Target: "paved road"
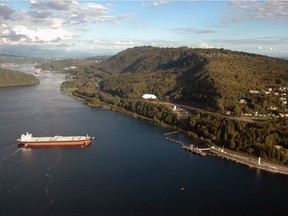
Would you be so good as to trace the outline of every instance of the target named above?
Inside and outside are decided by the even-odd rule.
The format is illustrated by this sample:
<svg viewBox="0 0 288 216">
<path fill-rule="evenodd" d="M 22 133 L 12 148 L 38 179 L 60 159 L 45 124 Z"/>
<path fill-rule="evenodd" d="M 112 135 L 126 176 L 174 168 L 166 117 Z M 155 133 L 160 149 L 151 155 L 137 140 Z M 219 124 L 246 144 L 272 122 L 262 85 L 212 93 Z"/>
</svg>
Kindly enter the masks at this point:
<svg viewBox="0 0 288 216">
<path fill-rule="evenodd" d="M 288 167 L 283 165 L 280 165 L 261 160 L 260 162 L 260 166 L 258 163 L 258 159 L 257 158 L 253 158 L 248 156 L 244 156 L 231 151 L 225 151 L 221 148 L 211 148 L 211 152 L 221 157 L 235 161 L 249 166 L 250 167 L 252 167 L 268 171 L 270 172 L 279 173 L 283 174 L 288 175 Z"/>
</svg>

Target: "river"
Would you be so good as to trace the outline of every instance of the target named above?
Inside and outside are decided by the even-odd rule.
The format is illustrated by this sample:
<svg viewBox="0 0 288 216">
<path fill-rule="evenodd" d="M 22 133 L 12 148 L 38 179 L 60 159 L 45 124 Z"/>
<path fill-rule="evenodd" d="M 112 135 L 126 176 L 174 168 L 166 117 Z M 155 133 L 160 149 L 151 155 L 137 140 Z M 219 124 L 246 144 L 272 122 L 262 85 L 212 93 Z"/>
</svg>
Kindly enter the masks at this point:
<svg viewBox="0 0 288 216">
<path fill-rule="evenodd" d="M 0 88 L 0 216 L 63 215 L 75 216 L 88 215 L 106 216 L 113 215 L 160 215 L 271 215 L 286 214 L 288 210 L 286 196 L 288 189 L 288 176 L 273 174 L 261 171 L 214 157 L 203 157 L 184 151 L 176 144 L 167 140 L 163 136 L 168 130 L 142 120 L 137 119 L 115 112 L 107 110 L 90 108 L 60 91 L 59 87 L 65 75 L 60 73 L 42 72 L 38 76 L 41 82 L 38 86 Z M 84 135 L 88 134 L 96 137 L 96 141 L 90 146 L 86 148 L 46 148 L 26 149 L 18 148 L 15 141 L 21 134 L 28 131 L 37 136 L 74 135 Z M 173 138 L 189 145 L 192 141 L 181 135 L 173 135 Z M 13 68 L 28 73 L 33 73 L 30 66 Z"/>
</svg>

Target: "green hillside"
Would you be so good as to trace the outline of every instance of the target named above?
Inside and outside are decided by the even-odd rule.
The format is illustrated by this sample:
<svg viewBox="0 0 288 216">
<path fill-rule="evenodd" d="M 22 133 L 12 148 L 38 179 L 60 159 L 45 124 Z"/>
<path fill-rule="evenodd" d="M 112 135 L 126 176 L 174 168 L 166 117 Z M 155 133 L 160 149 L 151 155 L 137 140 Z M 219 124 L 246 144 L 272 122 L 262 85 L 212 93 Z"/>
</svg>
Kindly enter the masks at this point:
<svg viewBox="0 0 288 216">
<path fill-rule="evenodd" d="M 33 75 L 29 75 L 21 72 L 13 71 L 5 69 L 0 69 L 0 87 L 4 87 L 19 86 L 25 86 L 34 85 L 39 83 L 39 80 Z"/>
<path fill-rule="evenodd" d="M 77 70 L 73 71 L 76 79 L 64 82 L 61 87 L 90 106 L 99 106 L 123 112 L 133 116 L 139 116 L 159 124 L 169 125 L 176 130 L 181 130 L 189 136 L 209 145 L 215 145 L 288 164 L 288 118 L 283 118 L 287 112 L 287 102 L 288 61 L 264 56 L 219 49 L 191 49 L 186 47 L 174 48 L 137 47 L 139 48 L 128 49 L 104 61 L 90 64 L 84 67 L 78 66 Z M 188 112 L 183 116 L 173 110 L 171 105 L 167 105 L 166 101 L 192 105 L 193 109 Z M 142 100 L 142 94 L 151 93 L 157 95 L 158 101 Z M 231 111 L 231 115 L 244 117 L 227 116 L 227 111 Z"/>
<path fill-rule="evenodd" d="M 159 99 L 188 103 L 213 110 L 224 112 L 228 110 L 233 111 L 235 107 L 239 108 L 238 101 L 242 98 L 246 98 L 250 103 L 246 109 L 252 108 L 256 109 L 262 109 L 257 100 L 249 94 L 249 90 L 258 90 L 261 92 L 271 87 L 275 89 L 283 86 L 287 86 L 288 78 L 288 61 L 265 56 L 258 55 L 219 49 L 193 49 L 185 47 L 177 48 L 138 47 L 125 50 L 98 65 L 98 69 L 111 75 L 102 82 L 103 91 L 123 97 L 132 98 L 138 98 L 143 94 L 148 92 L 155 94 Z M 272 98 L 259 98 L 265 100 L 267 105 L 276 105 Z"/>
</svg>

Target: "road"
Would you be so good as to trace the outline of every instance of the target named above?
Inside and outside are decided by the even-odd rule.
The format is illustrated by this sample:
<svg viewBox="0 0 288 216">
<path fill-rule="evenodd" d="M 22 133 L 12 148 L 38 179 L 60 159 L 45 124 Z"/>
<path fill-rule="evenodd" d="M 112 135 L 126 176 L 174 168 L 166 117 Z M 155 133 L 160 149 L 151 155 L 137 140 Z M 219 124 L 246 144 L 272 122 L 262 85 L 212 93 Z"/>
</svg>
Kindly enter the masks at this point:
<svg viewBox="0 0 288 216">
<path fill-rule="evenodd" d="M 279 173 L 283 174 L 288 175 L 288 167 L 283 165 L 276 164 L 261 160 L 259 165 L 259 162 L 257 158 L 255 158 L 238 154 L 232 151 L 226 151 L 221 148 L 213 147 L 210 150 L 211 152 L 220 157 L 237 162 L 243 164 L 247 165 L 247 166 L 259 169 L 265 170 L 270 172 Z"/>
</svg>

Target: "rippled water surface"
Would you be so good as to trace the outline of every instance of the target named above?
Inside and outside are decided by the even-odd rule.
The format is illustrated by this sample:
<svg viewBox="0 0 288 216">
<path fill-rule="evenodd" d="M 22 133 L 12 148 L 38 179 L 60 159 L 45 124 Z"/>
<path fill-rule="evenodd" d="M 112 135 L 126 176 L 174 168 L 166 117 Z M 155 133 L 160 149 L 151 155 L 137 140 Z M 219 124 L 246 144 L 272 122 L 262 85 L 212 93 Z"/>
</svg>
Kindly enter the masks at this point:
<svg viewBox="0 0 288 216">
<path fill-rule="evenodd" d="M 0 216 L 21 215 L 178 215 L 268 215 L 286 214 L 288 209 L 286 195 L 288 188 L 288 177 L 260 171 L 213 157 L 202 157 L 183 151 L 174 143 L 169 142 L 163 136 L 168 130 L 149 123 L 107 110 L 89 108 L 59 90 L 59 85 L 64 79 L 65 74 L 45 72 L 39 75 L 40 85 L 30 87 L 0 88 Z M 37 136 L 72 135 L 90 135 L 95 136 L 97 140 L 90 146 L 86 148 L 52 148 L 22 149 L 17 147 L 16 139 L 27 130 Z M 180 134 L 172 137 L 188 144 L 193 142 Z M 31 73 L 31 67 L 20 67 L 16 69 Z"/>
</svg>

